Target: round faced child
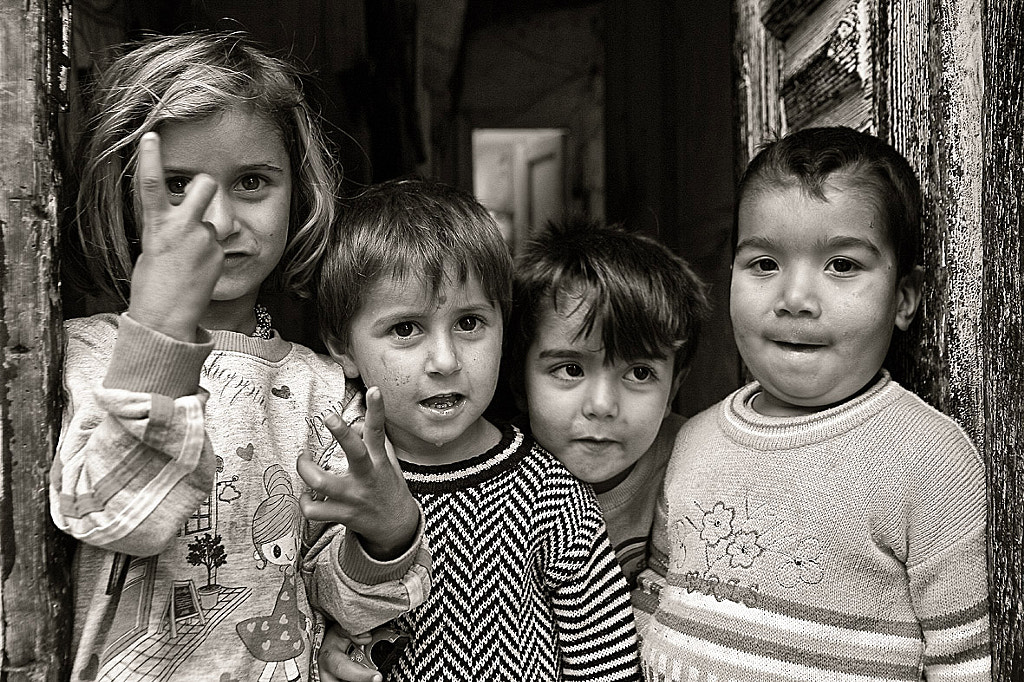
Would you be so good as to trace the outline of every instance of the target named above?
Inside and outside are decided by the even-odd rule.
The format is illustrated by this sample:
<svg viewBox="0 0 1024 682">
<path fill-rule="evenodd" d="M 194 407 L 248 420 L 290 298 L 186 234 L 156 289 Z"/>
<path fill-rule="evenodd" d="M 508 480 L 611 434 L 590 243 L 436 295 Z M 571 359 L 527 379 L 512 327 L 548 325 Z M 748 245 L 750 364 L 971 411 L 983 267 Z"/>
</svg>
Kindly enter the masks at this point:
<svg viewBox="0 0 1024 682">
<path fill-rule="evenodd" d="M 553 225 L 528 243 L 517 261 L 508 353 L 513 384 L 521 391 L 533 436 L 579 479 L 608 488 L 624 476 L 653 443 L 688 366 L 707 306 L 703 286 L 684 262 L 658 242 L 617 228 L 577 219 Z"/>
<path fill-rule="evenodd" d="M 752 170 L 738 205 L 736 246 L 731 285 L 731 315 L 737 345 L 748 368 L 764 389 L 753 405 L 760 412 L 782 416 L 818 411 L 847 399 L 872 382 L 882 366 L 894 329 L 906 330 L 913 319 L 920 297 L 920 273 L 901 262 L 900 253 L 906 228 L 893 224 L 902 218 L 887 214 L 883 170 L 865 165 L 830 166 L 823 164 L 810 179 L 772 167 Z"/>
</svg>

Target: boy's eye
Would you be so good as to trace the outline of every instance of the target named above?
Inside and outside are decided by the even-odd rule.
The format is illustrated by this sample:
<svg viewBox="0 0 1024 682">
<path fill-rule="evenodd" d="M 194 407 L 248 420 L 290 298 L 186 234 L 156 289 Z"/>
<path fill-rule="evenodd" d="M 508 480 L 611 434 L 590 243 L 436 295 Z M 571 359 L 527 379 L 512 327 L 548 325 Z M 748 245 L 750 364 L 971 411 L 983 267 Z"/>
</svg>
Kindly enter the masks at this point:
<svg viewBox="0 0 1024 682">
<path fill-rule="evenodd" d="M 858 266 L 851 260 L 844 258 L 836 258 L 829 262 L 828 267 L 835 272 L 844 274 L 853 272 Z"/>
<path fill-rule="evenodd" d="M 654 378 L 655 374 L 651 368 L 644 366 L 637 366 L 630 369 L 628 373 L 628 378 L 633 381 L 642 382 L 646 382 Z"/>
<path fill-rule="evenodd" d="M 168 192 L 174 195 L 180 195 L 184 194 L 186 188 L 190 181 L 190 178 L 182 176 L 173 176 L 175 177 L 166 178 L 165 181 Z"/>
<path fill-rule="evenodd" d="M 458 329 L 465 332 L 471 332 L 476 330 L 480 324 L 480 320 L 474 316 L 466 316 L 459 319 L 457 323 Z"/>
<path fill-rule="evenodd" d="M 564 379 L 576 379 L 584 376 L 584 371 L 582 367 L 577 364 L 571 363 L 567 363 L 556 368 L 552 373 Z"/>
<path fill-rule="evenodd" d="M 239 180 L 238 185 L 242 190 L 249 191 L 256 191 L 262 188 L 265 179 L 257 175 L 245 175 Z"/>
<path fill-rule="evenodd" d="M 763 257 L 753 262 L 751 266 L 755 271 L 764 273 L 777 271 L 779 268 L 778 264 L 771 258 Z"/>
<path fill-rule="evenodd" d="M 409 338 L 415 331 L 415 327 L 413 323 L 409 322 L 402 322 L 393 326 L 392 329 L 395 335 L 401 338 Z"/>
</svg>

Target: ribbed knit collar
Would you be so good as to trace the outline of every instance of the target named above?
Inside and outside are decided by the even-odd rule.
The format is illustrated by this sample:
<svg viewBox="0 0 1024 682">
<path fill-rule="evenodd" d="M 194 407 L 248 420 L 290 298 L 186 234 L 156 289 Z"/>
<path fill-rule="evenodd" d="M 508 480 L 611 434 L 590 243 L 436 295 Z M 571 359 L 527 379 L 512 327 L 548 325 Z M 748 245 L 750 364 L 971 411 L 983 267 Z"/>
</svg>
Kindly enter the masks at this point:
<svg viewBox="0 0 1024 682">
<path fill-rule="evenodd" d="M 902 392 L 900 386 L 892 380 L 888 372 L 882 369 L 880 378 L 868 389 L 854 398 L 831 408 L 814 413 L 795 417 L 766 416 L 755 411 L 751 406 L 754 396 L 763 390 L 759 382 L 753 382 L 737 390 L 723 401 L 718 412 L 718 421 L 725 434 L 740 444 L 758 449 L 775 450 L 799 447 L 830 439 L 863 423 L 887 408 L 898 400 Z"/>
<path fill-rule="evenodd" d="M 472 487 L 497 476 L 517 465 L 531 448 L 532 440 L 527 438 L 519 428 L 511 425 L 500 425 L 501 437 L 497 444 L 482 454 L 462 461 L 440 465 L 425 465 L 402 461 L 400 463 L 410 490 L 415 493 L 440 494 Z"/>
<path fill-rule="evenodd" d="M 215 350 L 238 352 L 258 357 L 271 362 L 279 362 L 287 356 L 293 344 L 282 339 L 275 331 L 270 339 L 264 339 L 250 336 L 236 332 L 224 330 L 215 330 L 210 332 L 213 340 Z"/>
<path fill-rule="evenodd" d="M 667 457 L 656 457 L 651 450 L 657 447 L 661 447 L 670 452 L 676 434 L 686 419 L 676 414 L 671 414 L 664 419 L 651 449 L 639 459 L 627 477 L 612 489 L 597 495 L 601 505 L 605 511 L 616 509 L 631 502 L 636 497 L 657 494 L 658 489 L 651 491 L 652 471 L 664 465 Z"/>
</svg>

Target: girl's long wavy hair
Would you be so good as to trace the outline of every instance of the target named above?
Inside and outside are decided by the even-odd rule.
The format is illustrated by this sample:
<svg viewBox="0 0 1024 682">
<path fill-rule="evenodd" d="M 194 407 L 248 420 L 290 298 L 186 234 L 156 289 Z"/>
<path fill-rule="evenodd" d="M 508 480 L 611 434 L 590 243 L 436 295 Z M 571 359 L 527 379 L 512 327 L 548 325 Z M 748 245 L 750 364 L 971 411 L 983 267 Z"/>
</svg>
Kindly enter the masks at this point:
<svg viewBox="0 0 1024 682">
<path fill-rule="evenodd" d="M 278 127 L 290 158 L 293 176 L 288 245 L 284 257 L 265 285 L 307 298 L 316 264 L 328 241 L 329 231 L 334 220 L 340 173 L 327 146 L 318 118 L 304 95 L 300 71 L 290 63 L 267 54 L 241 33 L 207 33 L 153 37 L 127 50 L 106 69 L 96 88 L 82 155 L 83 160 L 75 208 L 64 250 L 69 273 L 84 290 L 111 296 L 122 305 L 127 305 L 132 269 L 140 250 L 142 215 L 135 178 L 140 137 L 168 123 L 197 121 L 239 106 L 250 108 Z"/>
</svg>

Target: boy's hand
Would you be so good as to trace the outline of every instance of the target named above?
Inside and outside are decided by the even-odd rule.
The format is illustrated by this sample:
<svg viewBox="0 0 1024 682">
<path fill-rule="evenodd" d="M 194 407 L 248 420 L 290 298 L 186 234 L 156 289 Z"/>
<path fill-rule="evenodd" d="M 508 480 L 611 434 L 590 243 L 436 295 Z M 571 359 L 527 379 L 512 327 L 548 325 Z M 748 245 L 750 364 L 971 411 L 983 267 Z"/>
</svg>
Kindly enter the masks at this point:
<svg viewBox="0 0 1024 682">
<path fill-rule="evenodd" d="M 298 458 L 297 471 L 316 496 L 304 492 L 300 499 L 300 507 L 306 517 L 313 520 L 341 523 L 361 537 L 365 551 L 375 559 L 386 561 L 398 557 L 410 547 L 419 523 L 419 509 L 407 486 L 396 458 L 385 445 L 384 408 L 379 389 L 371 386 L 366 393 L 367 411 L 361 437 L 334 413 L 325 418 L 325 424 L 345 452 L 348 462 L 348 470 L 342 474 L 326 471 L 315 463 L 308 452 Z"/>
<path fill-rule="evenodd" d="M 336 623 L 332 623 L 330 627 L 326 632 L 319 650 L 317 664 L 320 680 L 324 682 L 382 682 L 380 674 L 353 661 L 347 654 L 348 646 L 353 643 L 361 645 L 368 644 L 371 640 L 370 632 L 359 635 L 349 635 Z"/>
<path fill-rule="evenodd" d="M 139 142 L 138 190 L 143 212 L 143 222 L 141 238 L 142 250 L 133 271 L 128 315 L 137 322 L 182 341 L 193 342 L 200 321 L 206 311 L 215 286 L 223 270 L 224 254 L 214 227 L 202 219 L 217 190 L 214 180 L 205 174 L 195 175 L 187 185 L 184 198 L 179 205 L 172 206 L 169 200 L 162 167 L 159 137 L 156 133 L 146 133 Z"/>
</svg>

